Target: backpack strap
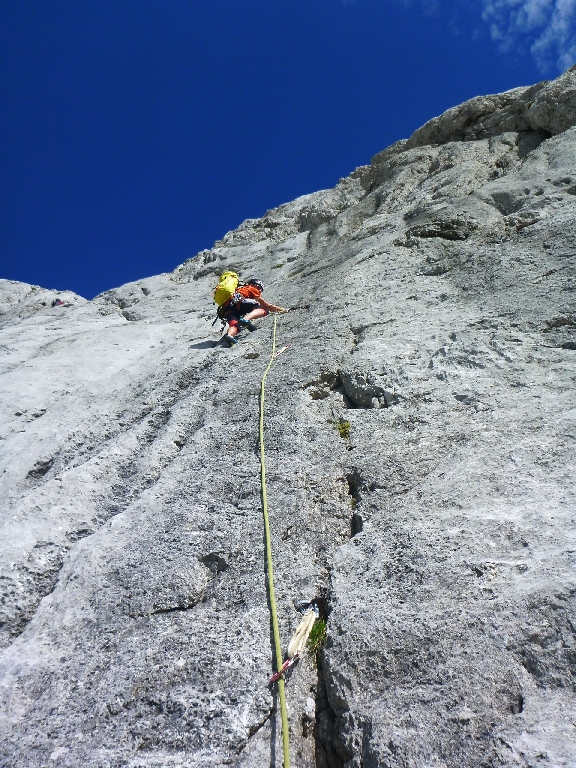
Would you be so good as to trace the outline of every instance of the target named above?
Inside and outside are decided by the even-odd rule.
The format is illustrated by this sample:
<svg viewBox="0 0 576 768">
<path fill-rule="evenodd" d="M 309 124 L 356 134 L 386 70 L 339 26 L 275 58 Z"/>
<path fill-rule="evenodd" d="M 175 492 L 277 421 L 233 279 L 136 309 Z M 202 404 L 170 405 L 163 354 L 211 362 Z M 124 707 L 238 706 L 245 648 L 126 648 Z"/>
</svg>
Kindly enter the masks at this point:
<svg viewBox="0 0 576 768">
<path fill-rule="evenodd" d="M 212 326 L 220 319 L 224 325 L 226 321 L 224 319 L 224 313 L 234 305 L 243 299 L 241 295 L 236 292 L 221 306 L 217 306 L 216 316 L 212 324 Z"/>
</svg>

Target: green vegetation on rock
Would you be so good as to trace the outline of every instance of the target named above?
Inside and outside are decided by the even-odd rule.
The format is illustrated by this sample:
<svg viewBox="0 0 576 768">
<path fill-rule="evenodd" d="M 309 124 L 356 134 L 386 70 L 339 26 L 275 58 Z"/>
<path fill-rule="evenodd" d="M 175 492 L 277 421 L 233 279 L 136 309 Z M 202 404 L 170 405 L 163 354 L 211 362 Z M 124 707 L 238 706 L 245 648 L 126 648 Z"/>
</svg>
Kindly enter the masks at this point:
<svg viewBox="0 0 576 768">
<path fill-rule="evenodd" d="M 334 421 L 335 426 L 339 433 L 341 438 L 346 440 L 350 438 L 351 423 L 348 421 L 340 420 L 335 422 Z"/>
<path fill-rule="evenodd" d="M 307 643 L 307 647 L 309 651 L 314 658 L 316 664 L 318 664 L 319 656 L 321 650 L 326 640 L 327 632 L 327 622 L 323 619 L 317 619 L 312 628 Z"/>
</svg>

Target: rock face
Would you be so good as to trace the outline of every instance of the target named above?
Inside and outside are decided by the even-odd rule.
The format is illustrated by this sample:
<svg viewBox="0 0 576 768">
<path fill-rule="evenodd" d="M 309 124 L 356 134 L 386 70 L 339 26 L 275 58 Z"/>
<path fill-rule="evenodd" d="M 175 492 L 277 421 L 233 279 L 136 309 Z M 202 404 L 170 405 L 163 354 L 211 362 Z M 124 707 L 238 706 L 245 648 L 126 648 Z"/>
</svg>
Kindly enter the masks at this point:
<svg viewBox="0 0 576 768">
<path fill-rule="evenodd" d="M 575 374 L 576 67 L 555 81 L 472 100 L 435 119 L 326 191 L 308 195 L 248 222 L 172 272 L 124 286 L 87 302 L 68 293 L 64 306 L 51 306 L 56 293 L 7 281 L 0 282 L 2 371 L 1 464 L 1 760 L 4 768 L 196 766 L 278 767 L 282 761 L 275 691 L 266 686 L 273 664 L 266 591 L 257 445 L 258 385 L 271 348 L 271 317 L 229 351 L 216 342 L 210 293 L 224 267 L 262 278 L 267 299 L 294 309 L 278 319 L 279 355 L 268 378 L 266 421 L 267 464 L 279 618 L 285 648 L 299 620 L 294 601 L 324 597 L 329 611 L 327 640 L 316 662 L 308 653 L 293 670 L 287 684 L 292 760 L 295 768 L 399 768 L 576 765 Z"/>
</svg>

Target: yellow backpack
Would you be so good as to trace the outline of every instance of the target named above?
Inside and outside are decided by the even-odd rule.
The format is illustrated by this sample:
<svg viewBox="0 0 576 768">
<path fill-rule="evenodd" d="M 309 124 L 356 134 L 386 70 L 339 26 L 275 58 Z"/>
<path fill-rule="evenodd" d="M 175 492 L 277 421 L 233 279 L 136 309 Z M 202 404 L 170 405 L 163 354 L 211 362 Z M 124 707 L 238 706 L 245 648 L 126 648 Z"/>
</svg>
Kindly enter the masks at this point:
<svg viewBox="0 0 576 768">
<path fill-rule="evenodd" d="M 214 292 L 214 302 L 220 307 L 226 303 L 234 294 L 239 284 L 239 277 L 234 271 L 226 271 L 221 274 L 219 283 Z"/>
</svg>

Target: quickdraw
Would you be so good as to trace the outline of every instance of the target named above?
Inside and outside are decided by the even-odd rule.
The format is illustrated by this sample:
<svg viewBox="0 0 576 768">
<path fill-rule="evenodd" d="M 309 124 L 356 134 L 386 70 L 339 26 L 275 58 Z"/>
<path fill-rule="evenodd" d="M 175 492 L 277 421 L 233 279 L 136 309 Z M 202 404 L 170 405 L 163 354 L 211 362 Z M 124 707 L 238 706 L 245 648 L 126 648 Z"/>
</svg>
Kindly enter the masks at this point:
<svg viewBox="0 0 576 768">
<path fill-rule="evenodd" d="M 273 683 L 279 680 L 284 674 L 299 658 L 299 653 L 292 658 L 287 658 L 280 669 L 274 674 L 270 678 L 269 683 Z"/>
</svg>

